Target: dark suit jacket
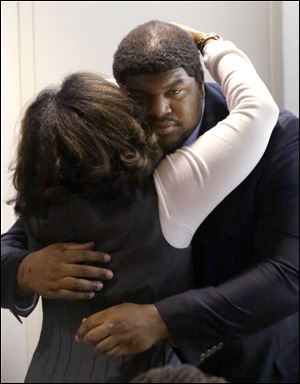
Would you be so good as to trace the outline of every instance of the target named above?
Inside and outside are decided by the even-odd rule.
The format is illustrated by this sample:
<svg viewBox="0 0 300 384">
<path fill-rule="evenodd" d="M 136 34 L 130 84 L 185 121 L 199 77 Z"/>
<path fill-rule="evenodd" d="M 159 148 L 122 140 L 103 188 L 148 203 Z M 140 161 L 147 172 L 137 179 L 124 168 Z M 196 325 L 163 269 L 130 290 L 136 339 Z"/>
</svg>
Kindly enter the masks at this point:
<svg viewBox="0 0 300 384">
<path fill-rule="evenodd" d="M 185 361 L 198 365 L 207 372 L 225 377 L 232 382 L 297 382 L 298 367 L 298 232 L 298 118 L 286 111 L 282 111 L 266 152 L 258 165 L 243 183 L 235 190 L 214 210 L 200 227 L 193 240 L 195 266 L 198 276 L 199 288 L 155 303 L 173 336 L 180 355 Z M 22 224 L 19 220 L 6 235 L 2 235 L 2 270 L 11 273 L 1 273 L 2 281 L 1 305 L 17 314 L 28 315 L 30 311 L 21 313 L 15 306 L 13 295 L 15 276 L 19 262 L 26 253 L 26 236 Z M 217 85 L 206 84 L 206 102 L 201 133 L 211 128 L 228 114 L 224 99 Z"/>
<path fill-rule="evenodd" d="M 298 260 L 299 255 L 298 244 L 298 177 L 298 135 L 299 127 L 298 119 L 289 111 L 281 111 L 278 122 L 275 128 L 264 156 L 253 171 L 207 218 L 199 228 L 193 239 L 193 249 L 198 277 L 199 288 L 157 303 L 157 307 L 171 332 L 183 359 L 188 362 L 201 365 L 202 369 L 210 373 L 223 376 L 233 382 L 297 382 L 298 372 Z M 218 86 L 206 84 L 206 105 L 200 134 L 211 128 L 228 114 L 223 97 Z"/>
</svg>

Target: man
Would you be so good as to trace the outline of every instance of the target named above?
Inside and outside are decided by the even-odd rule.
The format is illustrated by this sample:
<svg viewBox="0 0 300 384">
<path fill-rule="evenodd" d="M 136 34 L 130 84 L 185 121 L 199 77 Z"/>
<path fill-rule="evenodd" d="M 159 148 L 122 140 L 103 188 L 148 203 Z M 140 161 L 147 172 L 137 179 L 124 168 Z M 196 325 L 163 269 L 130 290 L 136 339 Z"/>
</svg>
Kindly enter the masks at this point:
<svg viewBox="0 0 300 384">
<path fill-rule="evenodd" d="M 113 307 L 87 319 L 77 333 L 78 339 L 94 343 L 92 332 L 101 316 L 109 318 L 115 332 L 120 334 L 120 342 L 126 346 L 124 353 L 146 350 L 159 341 L 167 338 L 171 339 L 183 361 L 201 366 L 202 370 L 213 375 L 222 376 L 233 382 L 297 382 L 297 342 L 298 280 L 297 247 L 298 231 L 297 212 L 298 120 L 290 112 L 282 111 L 266 152 L 259 164 L 244 182 L 221 203 L 199 228 L 192 243 L 199 288 L 165 299 L 151 306 L 140 306 L 128 304 Z M 119 84 L 143 106 L 152 127 L 156 129 L 165 152 L 172 151 L 178 147 L 192 142 L 195 138 L 215 125 L 228 114 L 224 98 L 216 85 L 203 84 L 201 68 L 191 60 L 181 44 L 176 43 L 177 35 L 175 26 L 151 21 L 135 29 L 121 42 L 114 59 L 114 74 Z M 45 276 L 45 258 L 58 260 L 66 245 L 55 245 L 24 257 L 26 253 L 21 222 L 2 237 L 5 244 L 3 254 L 7 263 L 11 263 L 17 277 L 17 290 L 25 297 L 34 293 L 45 295 L 39 285 L 33 283 L 30 274 Z M 53 298 L 66 293 L 61 288 L 70 269 L 68 262 L 84 261 L 69 251 L 69 260 L 64 259 L 63 270 L 56 279 L 56 292 L 49 288 Z M 76 299 L 79 292 L 85 291 L 85 295 L 91 294 L 95 288 L 89 280 L 90 275 L 82 274 L 88 278 L 78 282 L 74 274 L 68 297 Z M 15 281 L 10 276 L 6 282 L 10 287 L 5 296 L 6 306 L 16 311 L 14 292 Z M 99 279 L 110 272 L 101 269 L 98 273 Z M 81 245 L 88 256 L 91 244 Z M 39 279 L 43 288 L 48 284 L 46 279 Z M 96 260 L 104 260 L 100 253 Z M 39 271 L 31 270 L 40 265 Z"/>
</svg>

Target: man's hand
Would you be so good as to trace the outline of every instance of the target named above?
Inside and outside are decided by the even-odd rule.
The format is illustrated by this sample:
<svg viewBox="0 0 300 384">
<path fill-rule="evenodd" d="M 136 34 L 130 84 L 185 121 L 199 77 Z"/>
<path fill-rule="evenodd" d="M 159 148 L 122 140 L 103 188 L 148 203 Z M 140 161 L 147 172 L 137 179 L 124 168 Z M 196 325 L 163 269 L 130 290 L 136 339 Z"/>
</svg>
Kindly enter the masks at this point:
<svg viewBox="0 0 300 384">
<path fill-rule="evenodd" d="M 158 342 L 170 338 L 169 333 L 158 311 L 154 305 L 140 305 L 127 303 L 114 306 L 93 315 L 84 320 L 77 332 L 76 336 L 76 340 L 92 344 L 95 348 L 95 352 L 100 352 L 109 357 L 117 357 L 123 355 L 142 352 L 148 349 Z"/>
<path fill-rule="evenodd" d="M 77 244 L 73 243 L 57 243 L 27 255 L 20 263 L 17 274 L 17 281 L 16 294 L 20 296 L 29 296 L 35 293 L 45 298 L 52 299 L 62 299 L 73 300 L 90 299 L 94 297 L 96 291 L 100 291 L 103 286 L 102 281 L 113 278 L 113 273 L 109 270 L 94 266 L 82 265 L 77 263 L 104 263 L 110 261 L 110 256 L 97 251 L 93 251 L 94 243 Z"/>
</svg>

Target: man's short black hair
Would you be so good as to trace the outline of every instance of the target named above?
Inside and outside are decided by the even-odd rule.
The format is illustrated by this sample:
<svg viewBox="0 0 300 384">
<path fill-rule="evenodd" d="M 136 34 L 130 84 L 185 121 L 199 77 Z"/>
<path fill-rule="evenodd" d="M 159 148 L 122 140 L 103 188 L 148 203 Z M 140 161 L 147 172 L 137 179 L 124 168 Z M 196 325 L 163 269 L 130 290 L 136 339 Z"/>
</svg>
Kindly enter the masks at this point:
<svg viewBox="0 0 300 384">
<path fill-rule="evenodd" d="M 198 81 L 203 81 L 203 71 L 201 65 L 197 48 L 192 38 L 184 31 L 175 25 L 158 21 L 150 21 L 139 26 L 132 30 L 120 43 L 114 56 L 113 69 L 113 73 L 115 78 L 119 84 L 125 84 L 128 75 L 150 74 L 163 72 L 182 67 L 189 75 Z"/>
</svg>

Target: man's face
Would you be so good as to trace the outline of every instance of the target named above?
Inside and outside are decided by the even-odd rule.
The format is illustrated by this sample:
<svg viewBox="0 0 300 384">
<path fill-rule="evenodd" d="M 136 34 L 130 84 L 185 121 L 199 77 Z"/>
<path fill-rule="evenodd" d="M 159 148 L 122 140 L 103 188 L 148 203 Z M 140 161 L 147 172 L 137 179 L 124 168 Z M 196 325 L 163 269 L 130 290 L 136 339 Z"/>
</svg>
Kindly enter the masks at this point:
<svg viewBox="0 0 300 384">
<path fill-rule="evenodd" d="M 132 75 L 128 76 L 125 85 L 126 90 L 129 95 L 135 99 L 137 103 L 143 107 L 148 122 L 156 132 L 159 138 L 161 145 L 166 153 L 172 152 L 186 140 L 200 121 L 201 114 L 204 95 L 203 84 L 199 85 L 194 77 L 190 77 L 183 68 L 177 68 L 172 70 L 156 74 L 150 74 Z"/>
</svg>

